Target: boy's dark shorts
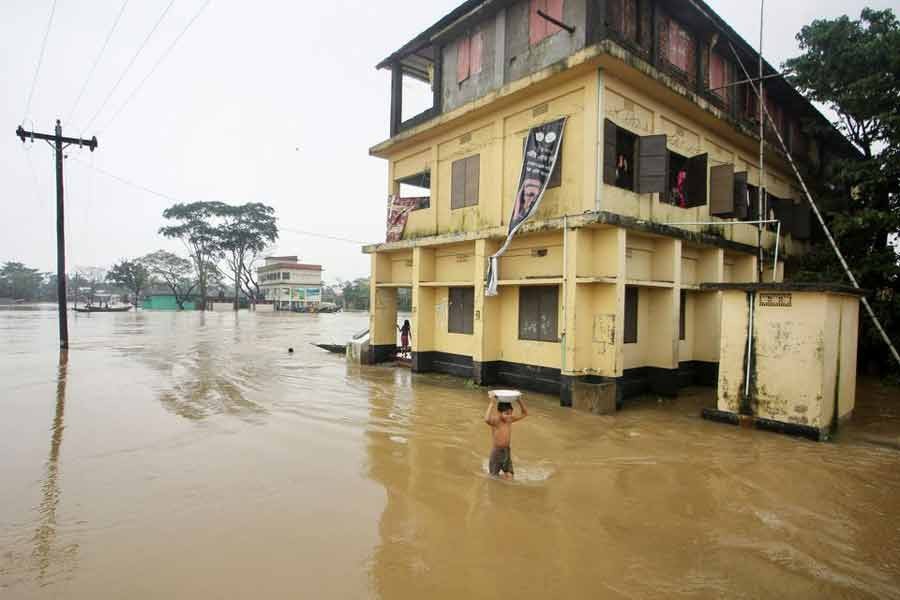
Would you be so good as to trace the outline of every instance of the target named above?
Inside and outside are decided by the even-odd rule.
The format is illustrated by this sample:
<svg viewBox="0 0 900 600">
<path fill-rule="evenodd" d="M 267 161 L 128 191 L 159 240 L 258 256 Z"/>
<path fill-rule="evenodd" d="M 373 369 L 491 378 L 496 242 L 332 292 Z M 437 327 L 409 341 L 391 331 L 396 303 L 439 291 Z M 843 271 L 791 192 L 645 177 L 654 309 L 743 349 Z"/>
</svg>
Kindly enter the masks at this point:
<svg viewBox="0 0 900 600">
<path fill-rule="evenodd" d="M 498 476 L 502 470 L 503 473 L 514 474 L 512 461 L 511 460 L 511 451 L 509 447 L 504 448 L 494 447 L 490 455 L 489 462 L 489 473 L 493 476 Z"/>
</svg>

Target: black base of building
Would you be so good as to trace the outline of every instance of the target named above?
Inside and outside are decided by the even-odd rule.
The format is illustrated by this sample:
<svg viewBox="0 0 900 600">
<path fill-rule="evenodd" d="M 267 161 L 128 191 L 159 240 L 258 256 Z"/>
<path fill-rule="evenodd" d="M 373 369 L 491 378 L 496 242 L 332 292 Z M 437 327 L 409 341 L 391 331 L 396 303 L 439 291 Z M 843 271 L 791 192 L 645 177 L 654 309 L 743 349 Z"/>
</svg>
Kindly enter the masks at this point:
<svg viewBox="0 0 900 600">
<path fill-rule="evenodd" d="M 395 345 L 370 345 L 368 351 L 367 364 L 376 364 L 389 361 L 398 353 L 398 347 Z"/>
<path fill-rule="evenodd" d="M 417 373 L 432 372 L 444 373 L 467 378 L 471 377 L 473 372 L 473 361 L 471 357 L 435 351 L 428 352 L 412 352 L 412 370 Z"/>
<path fill-rule="evenodd" d="M 746 423 L 759 430 L 769 431 L 803 438 L 815 441 L 824 441 L 828 439 L 827 433 L 811 426 L 787 423 L 754 416 L 743 416 L 733 413 L 705 407 L 702 412 L 702 417 L 707 420 L 734 425 L 739 425 Z"/>
</svg>

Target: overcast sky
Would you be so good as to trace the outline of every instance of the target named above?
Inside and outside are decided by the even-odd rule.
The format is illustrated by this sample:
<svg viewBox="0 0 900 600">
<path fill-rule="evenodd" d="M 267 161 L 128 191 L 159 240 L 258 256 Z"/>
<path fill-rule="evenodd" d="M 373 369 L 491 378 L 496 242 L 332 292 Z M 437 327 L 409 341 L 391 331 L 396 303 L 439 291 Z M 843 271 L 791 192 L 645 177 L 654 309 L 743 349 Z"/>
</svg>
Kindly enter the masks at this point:
<svg viewBox="0 0 900 600">
<path fill-rule="evenodd" d="M 385 161 L 368 156 L 367 148 L 388 137 L 389 73 L 375 70 L 373 65 L 459 4 L 457 0 L 331 0 L 324 2 L 207 0 L 130 0 L 76 108 L 76 101 L 124 0 L 58 0 L 30 107 L 26 106 L 53 0 L 4 0 L 0 5 L 0 75 L 6 90 L 0 103 L 0 174 L 3 216 L 0 222 L 0 261 L 17 260 L 46 271 L 55 270 L 55 185 L 52 150 L 43 142 L 22 144 L 12 133 L 24 117 L 25 128 L 51 132 L 55 118 L 63 119 L 64 135 L 99 138 L 98 151 L 70 148 L 66 168 L 68 269 L 87 265 L 107 266 L 121 258 L 139 256 L 162 247 L 181 252 L 181 245 L 158 236 L 162 211 L 174 201 L 216 200 L 231 203 L 258 201 L 275 207 L 282 233 L 276 250 L 324 265 L 327 281 L 368 275 L 369 263 L 357 244 L 302 235 L 299 230 L 366 242 L 383 241 L 387 186 Z M 812 19 L 849 13 L 856 18 L 863 6 L 890 7 L 893 0 L 769 2 L 765 55 L 775 65 L 797 53 L 795 33 Z M 756 46 L 759 26 L 758 1 L 707 0 L 746 39 Z M 171 7 L 129 70 L 127 66 L 171 1 Z M 207 5 L 163 62 L 157 62 L 203 6 Z M 152 195 L 140 186 L 169 197 Z"/>
</svg>

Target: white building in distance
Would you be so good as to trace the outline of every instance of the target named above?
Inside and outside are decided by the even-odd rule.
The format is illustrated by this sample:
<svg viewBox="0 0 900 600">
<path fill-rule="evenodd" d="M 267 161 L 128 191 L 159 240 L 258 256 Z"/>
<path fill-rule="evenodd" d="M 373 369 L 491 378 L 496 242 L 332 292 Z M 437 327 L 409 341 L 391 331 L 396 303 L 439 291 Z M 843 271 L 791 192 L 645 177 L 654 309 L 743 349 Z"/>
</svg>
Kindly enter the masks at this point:
<svg viewBox="0 0 900 600">
<path fill-rule="evenodd" d="M 274 256 L 265 258 L 265 264 L 257 270 L 258 279 L 265 300 L 272 302 L 276 310 L 306 311 L 315 309 L 322 301 L 322 265 L 301 264 L 296 256 Z"/>
</svg>

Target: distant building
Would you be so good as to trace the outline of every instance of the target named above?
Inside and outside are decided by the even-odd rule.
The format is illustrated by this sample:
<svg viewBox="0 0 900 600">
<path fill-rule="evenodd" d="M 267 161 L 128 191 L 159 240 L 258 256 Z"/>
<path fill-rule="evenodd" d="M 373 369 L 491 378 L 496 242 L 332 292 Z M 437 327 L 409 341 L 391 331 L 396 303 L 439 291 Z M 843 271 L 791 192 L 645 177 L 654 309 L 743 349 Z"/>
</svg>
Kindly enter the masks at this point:
<svg viewBox="0 0 900 600">
<path fill-rule="evenodd" d="M 297 256 L 274 256 L 265 258 L 265 264 L 258 269 L 258 279 L 263 296 L 267 302 L 272 302 L 276 310 L 285 310 L 304 311 L 317 308 L 322 300 L 322 265 L 303 264 L 299 262 Z"/>
</svg>

